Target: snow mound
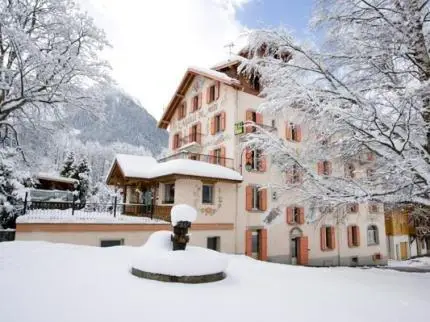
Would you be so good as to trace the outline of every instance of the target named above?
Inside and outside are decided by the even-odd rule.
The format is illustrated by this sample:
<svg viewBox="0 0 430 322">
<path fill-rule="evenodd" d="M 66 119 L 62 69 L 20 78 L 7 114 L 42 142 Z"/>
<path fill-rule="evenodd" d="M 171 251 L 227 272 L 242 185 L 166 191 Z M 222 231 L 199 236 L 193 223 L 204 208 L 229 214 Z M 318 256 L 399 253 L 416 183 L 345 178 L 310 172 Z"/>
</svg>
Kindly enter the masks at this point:
<svg viewBox="0 0 430 322">
<path fill-rule="evenodd" d="M 140 249 L 137 257 L 133 263 L 132 267 L 145 272 L 175 276 L 197 276 L 213 274 L 223 272 L 227 269 L 228 263 L 228 256 L 205 248 L 189 246 L 185 251 L 172 251 L 171 237 L 172 233 L 169 231 L 159 231 L 153 233 L 145 244 Z"/>
<path fill-rule="evenodd" d="M 197 211 L 192 207 L 188 205 L 184 204 L 180 204 L 174 206 L 171 211 L 171 218 L 172 226 L 176 226 L 178 222 L 183 221 L 187 221 L 191 222 L 191 223 L 195 221 L 197 217 Z"/>
</svg>

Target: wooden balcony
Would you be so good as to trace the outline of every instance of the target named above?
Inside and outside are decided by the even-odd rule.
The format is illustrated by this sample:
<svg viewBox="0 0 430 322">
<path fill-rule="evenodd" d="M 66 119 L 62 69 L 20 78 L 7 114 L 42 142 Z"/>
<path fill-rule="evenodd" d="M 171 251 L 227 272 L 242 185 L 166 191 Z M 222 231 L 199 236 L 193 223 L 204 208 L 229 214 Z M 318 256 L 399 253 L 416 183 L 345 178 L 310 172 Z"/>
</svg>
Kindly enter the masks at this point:
<svg viewBox="0 0 430 322">
<path fill-rule="evenodd" d="M 219 157 L 212 155 L 210 155 L 195 153 L 187 151 L 184 151 L 177 153 L 164 158 L 158 160 L 158 162 L 164 162 L 176 159 L 187 159 L 205 162 L 224 166 L 231 169 L 234 169 L 234 160 L 230 158 L 225 158 Z"/>
<path fill-rule="evenodd" d="M 162 220 L 169 222 L 171 222 L 170 212 L 173 206 L 161 206 L 157 205 L 153 206 L 149 206 L 142 204 L 124 204 L 124 214 L 134 216 L 139 216 Z"/>
</svg>

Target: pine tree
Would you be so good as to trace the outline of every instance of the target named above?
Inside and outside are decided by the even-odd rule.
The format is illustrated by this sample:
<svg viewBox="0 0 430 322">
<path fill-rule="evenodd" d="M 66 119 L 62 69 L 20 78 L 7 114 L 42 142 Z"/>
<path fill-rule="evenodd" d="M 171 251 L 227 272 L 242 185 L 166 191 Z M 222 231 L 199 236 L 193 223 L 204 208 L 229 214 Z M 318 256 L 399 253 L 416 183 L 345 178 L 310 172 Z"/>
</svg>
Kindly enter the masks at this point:
<svg viewBox="0 0 430 322">
<path fill-rule="evenodd" d="M 81 203 L 81 204 L 85 203 L 87 196 L 89 192 L 90 182 L 90 175 L 91 171 L 86 158 L 84 156 L 75 167 L 75 171 L 73 176 L 71 177 L 79 181 L 79 183 L 77 189 L 79 193 L 79 199 Z"/>
<path fill-rule="evenodd" d="M 72 177 L 76 176 L 75 156 L 73 152 L 71 150 L 67 155 L 64 161 L 63 160 L 63 165 L 61 170 L 60 173 L 61 176 L 69 178 L 74 178 Z"/>
<path fill-rule="evenodd" d="M 15 220 L 19 213 L 20 204 L 22 204 L 22 196 L 21 192 L 23 191 L 24 187 L 21 182 L 20 174 L 16 170 L 16 166 L 15 153 L 10 150 L 4 150 L 0 149 L 0 227 L 9 228 L 15 228 Z"/>
</svg>

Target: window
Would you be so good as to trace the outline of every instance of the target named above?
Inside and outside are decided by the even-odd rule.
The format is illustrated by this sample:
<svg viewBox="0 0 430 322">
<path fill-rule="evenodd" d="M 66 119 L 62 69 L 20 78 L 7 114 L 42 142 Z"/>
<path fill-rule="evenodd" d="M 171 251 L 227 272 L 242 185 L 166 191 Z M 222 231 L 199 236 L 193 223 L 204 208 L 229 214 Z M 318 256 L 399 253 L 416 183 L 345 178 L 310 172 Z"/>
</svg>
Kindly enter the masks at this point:
<svg viewBox="0 0 430 322">
<path fill-rule="evenodd" d="M 378 229 L 376 225 L 370 225 L 367 229 L 367 243 L 369 246 L 372 245 L 377 245 L 379 244 L 379 240 Z"/>
<path fill-rule="evenodd" d="M 276 120 L 272 119 L 271 122 L 271 127 L 274 128 L 276 127 Z"/>
<path fill-rule="evenodd" d="M 204 184 L 202 187 L 202 203 L 211 204 L 213 203 L 213 185 Z"/>
<path fill-rule="evenodd" d="M 287 210 L 287 223 L 290 224 L 303 224 L 304 222 L 304 208 L 298 207 L 288 207 Z"/>
<path fill-rule="evenodd" d="M 347 212 L 350 213 L 357 213 L 359 210 L 359 205 L 356 203 L 351 203 L 347 204 Z"/>
<path fill-rule="evenodd" d="M 294 164 L 289 172 L 290 172 L 289 175 L 290 176 L 288 181 L 293 184 L 301 183 L 301 173 L 298 166 L 295 164 Z"/>
<path fill-rule="evenodd" d="M 370 203 L 369 206 L 369 213 L 378 213 L 379 211 L 379 209 L 378 204 L 374 203 Z"/>
<path fill-rule="evenodd" d="M 299 132 L 298 125 L 294 124 L 291 127 L 291 136 L 292 140 L 298 142 L 299 140 L 298 136 Z"/>
<path fill-rule="evenodd" d="M 175 134 L 173 138 L 173 149 L 175 149 L 179 148 L 181 144 L 180 140 L 180 136 L 179 134 Z"/>
<path fill-rule="evenodd" d="M 189 157 L 190 160 L 200 160 L 200 156 L 197 154 L 191 154 Z"/>
<path fill-rule="evenodd" d="M 375 177 L 375 170 L 372 168 L 368 168 L 366 171 L 367 177 L 369 180 L 373 180 Z"/>
<path fill-rule="evenodd" d="M 179 119 L 183 119 L 186 115 L 186 107 L 185 103 L 182 103 L 179 107 L 178 117 Z"/>
<path fill-rule="evenodd" d="M 215 129 L 215 133 L 221 132 L 222 131 L 222 127 L 221 114 L 219 114 L 214 117 Z"/>
<path fill-rule="evenodd" d="M 217 237 L 208 237 L 207 240 L 207 248 L 212 250 L 219 251 L 220 251 L 220 237 L 216 236 Z"/>
<path fill-rule="evenodd" d="M 192 110 L 193 112 L 199 109 L 199 97 L 200 96 L 196 95 L 192 98 Z"/>
<path fill-rule="evenodd" d="M 260 191 L 258 186 L 253 186 L 252 195 L 252 208 L 255 210 L 259 210 L 260 208 Z"/>
<path fill-rule="evenodd" d="M 286 125 L 286 139 L 290 141 L 299 142 L 301 141 L 301 136 L 302 138 L 301 131 L 301 127 L 300 125 L 289 122 L 287 122 Z"/>
<path fill-rule="evenodd" d="M 355 168 L 353 164 L 351 163 L 349 163 L 345 165 L 345 177 L 350 178 L 355 178 Z"/>
<path fill-rule="evenodd" d="M 169 204 L 173 204 L 174 202 L 175 188 L 175 184 L 165 184 L 164 187 L 164 203 Z"/>
<path fill-rule="evenodd" d="M 325 251 L 326 250 L 334 250 L 336 246 L 335 243 L 335 228 L 332 226 L 322 226 L 320 230 L 321 244 L 321 250 Z"/>
<path fill-rule="evenodd" d="M 214 161 L 213 163 L 221 165 L 222 163 L 222 153 L 221 149 L 218 149 L 214 150 Z"/>
<path fill-rule="evenodd" d="M 216 85 L 213 85 L 209 88 L 208 93 L 209 97 L 208 99 L 208 103 L 210 103 L 214 101 L 215 101 L 216 97 Z"/>
<path fill-rule="evenodd" d="M 325 160 L 323 161 L 319 161 L 317 165 L 318 167 L 318 174 L 321 175 L 327 175 L 325 176 L 331 175 L 332 171 L 332 165 L 330 161 Z"/>
<path fill-rule="evenodd" d="M 198 135 L 199 135 L 198 131 L 198 127 L 197 125 L 193 125 L 191 129 L 191 142 L 197 142 L 198 140 Z"/>
<path fill-rule="evenodd" d="M 101 247 L 105 247 L 120 246 L 124 244 L 124 239 L 116 239 L 114 240 L 102 240 L 100 241 L 100 245 Z"/>
<path fill-rule="evenodd" d="M 247 159 L 246 161 L 247 161 L 246 167 L 250 169 L 251 170 L 259 171 L 261 167 L 262 150 L 257 149 L 247 152 L 250 153 L 246 155 Z"/>
<path fill-rule="evenodd" d="M 351 247 L 357 247 L 360 245 L 359 228 L 357 225 L 351 225 L 347 227 L 348 246 Z"/>
</svg>

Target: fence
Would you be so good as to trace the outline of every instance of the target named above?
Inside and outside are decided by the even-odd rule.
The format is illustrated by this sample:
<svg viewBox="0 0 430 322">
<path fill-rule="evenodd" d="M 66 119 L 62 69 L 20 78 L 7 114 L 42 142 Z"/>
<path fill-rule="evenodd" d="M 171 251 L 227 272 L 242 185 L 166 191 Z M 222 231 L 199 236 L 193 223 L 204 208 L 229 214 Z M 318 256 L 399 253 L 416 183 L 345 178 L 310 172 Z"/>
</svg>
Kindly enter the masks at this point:
<svg viewBox="0 0 430 322">
<path fill-rule="evenodd" d="M 0 242 L 7 241 L 13 241 L 15 238 L 15 230 L 13 229 L 0 229 Z"/>
<path fill-rule="evenodd" d="M 133 203 L 126 203 L 118 202 L 118 197 L 113 197 L 112 202 L 102 203 L 94 203 L 88 202 L 82 203 L 76 200 L 70 201 L 52 201 L 44 200 L 28 201 L 28 195 L 26 195 L 23 206 L 22 215 L 26 215 L 32 210 L 60 210 L 62 214 L 74 216 L 77 211 L 85 213 L 91 213 L 94 215 L 100 214 L 101 215 L 110 215 L 114 217 L 120 214 L 144 217 L 162 220 L 170 222 L 170 214 L 171 206 L 161 206 L 149 204 Z"/>
</svg>

